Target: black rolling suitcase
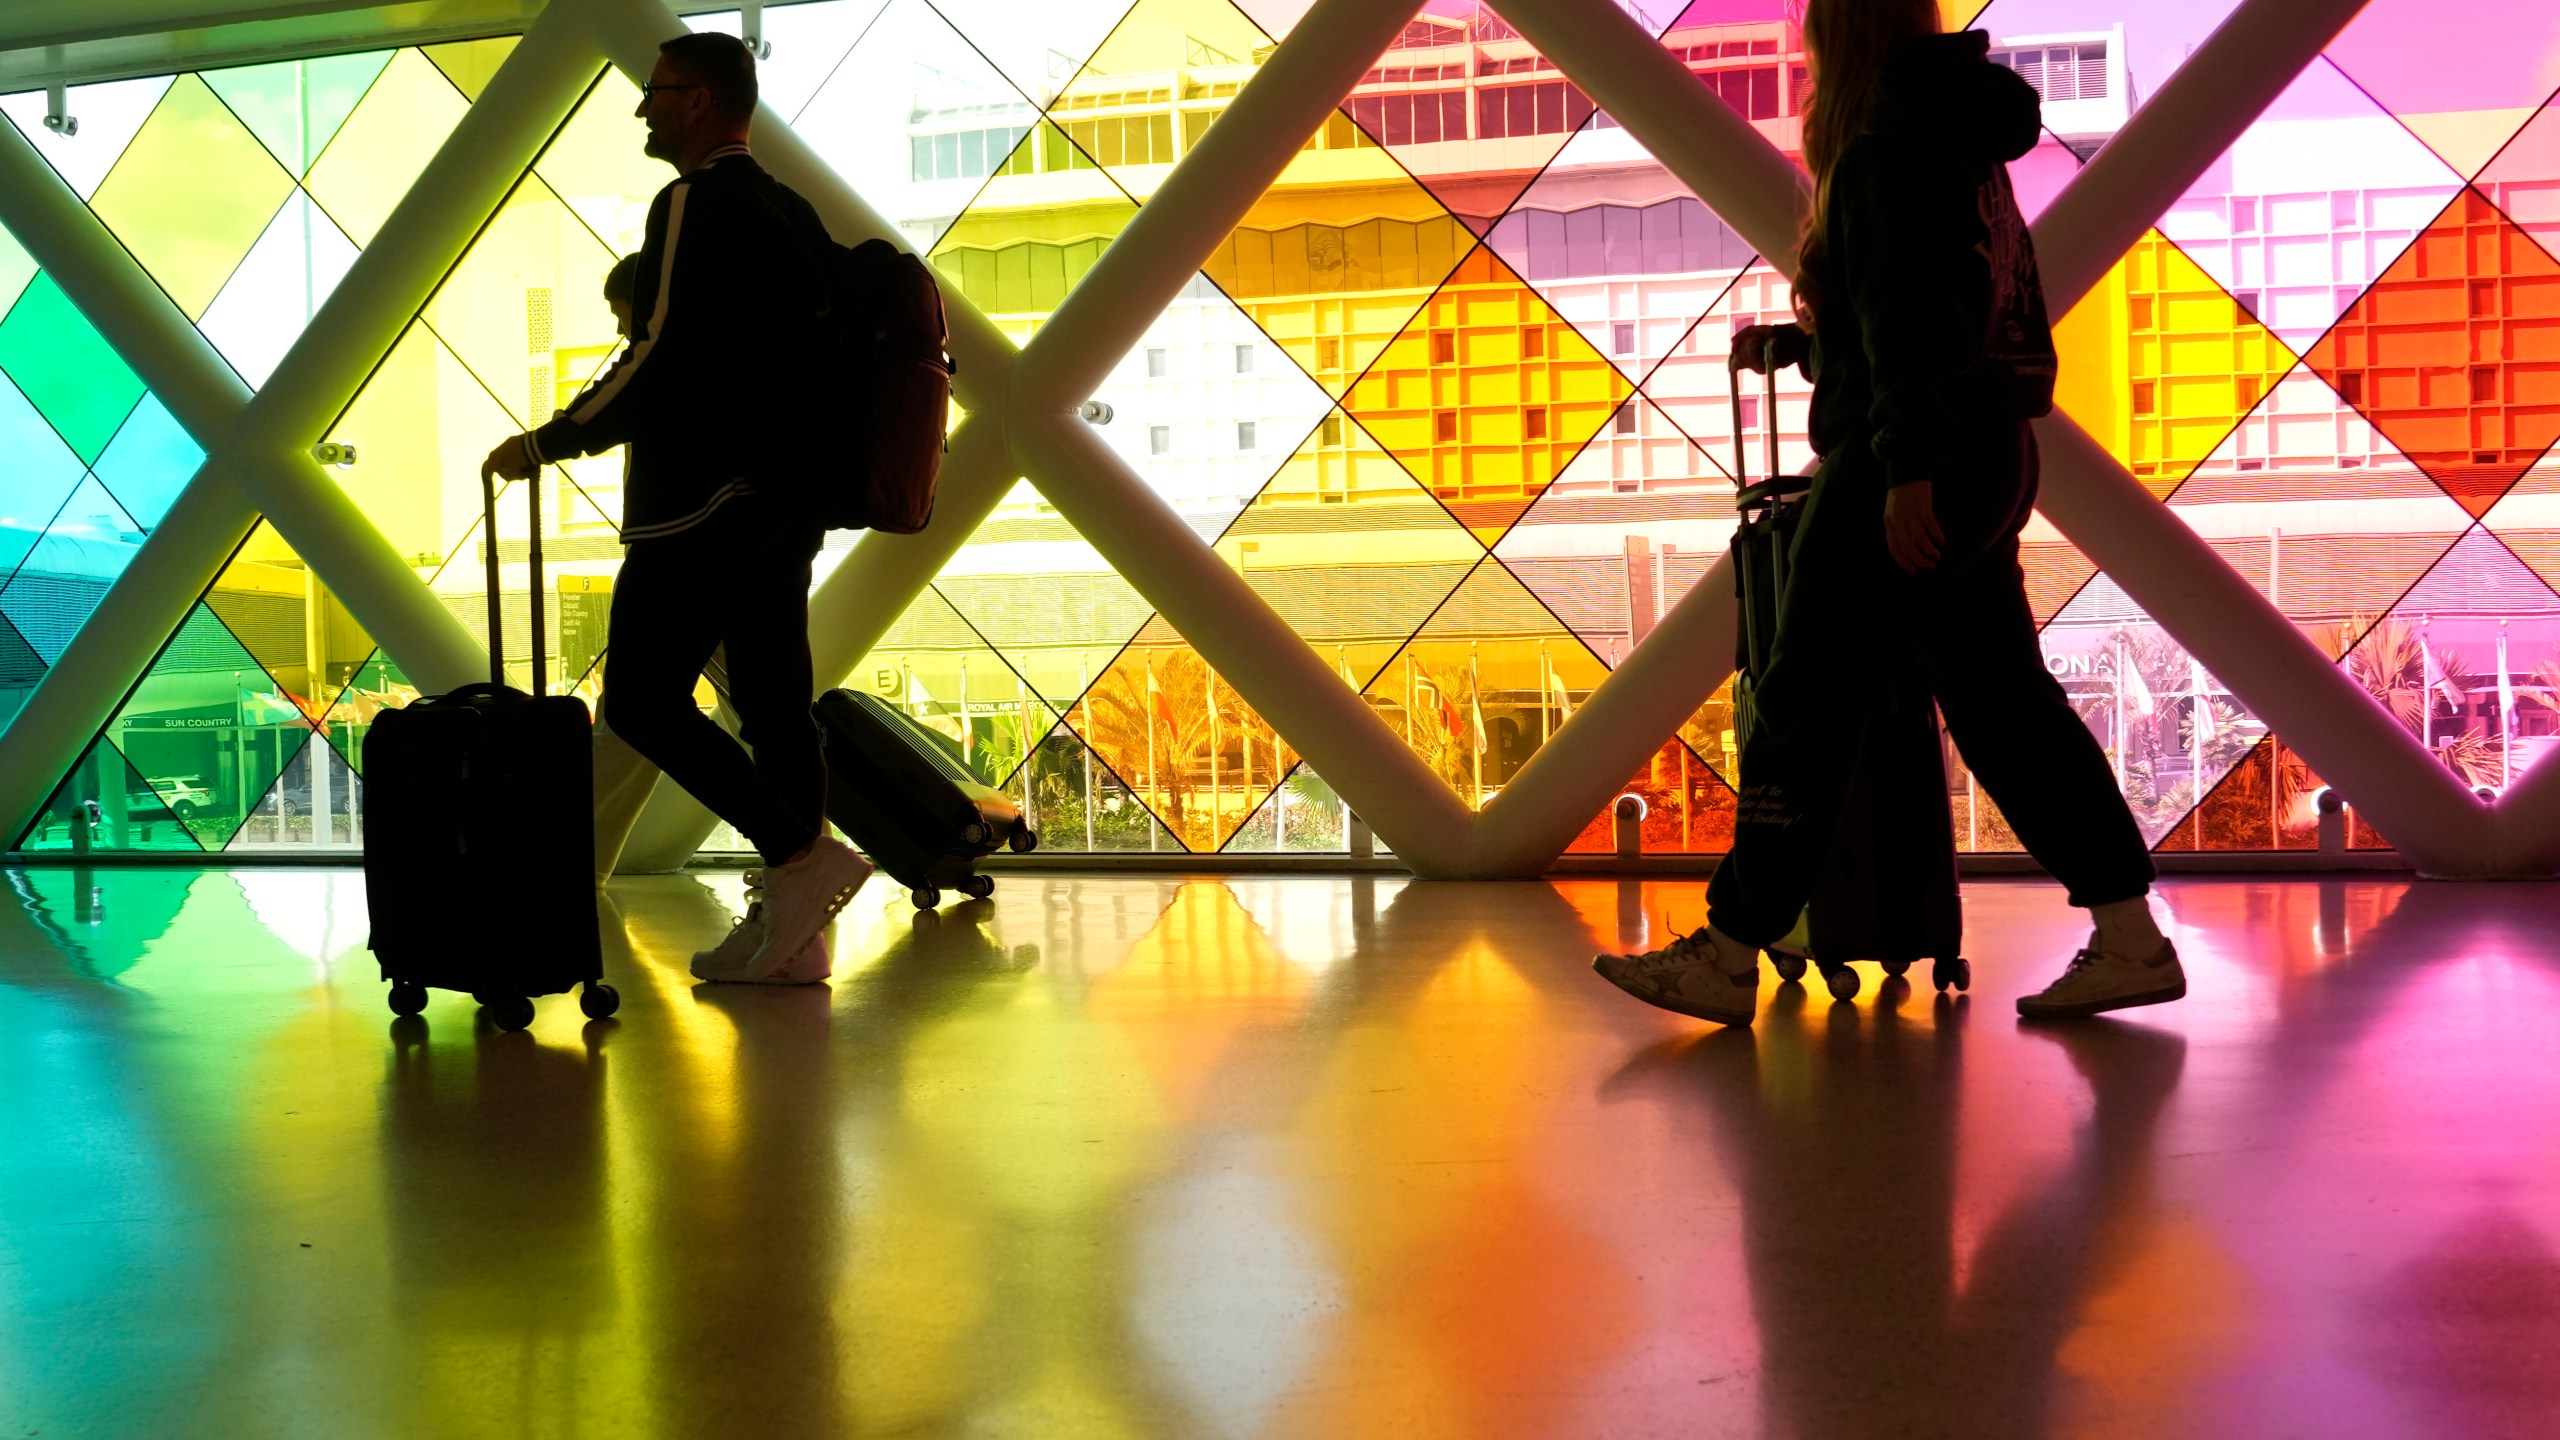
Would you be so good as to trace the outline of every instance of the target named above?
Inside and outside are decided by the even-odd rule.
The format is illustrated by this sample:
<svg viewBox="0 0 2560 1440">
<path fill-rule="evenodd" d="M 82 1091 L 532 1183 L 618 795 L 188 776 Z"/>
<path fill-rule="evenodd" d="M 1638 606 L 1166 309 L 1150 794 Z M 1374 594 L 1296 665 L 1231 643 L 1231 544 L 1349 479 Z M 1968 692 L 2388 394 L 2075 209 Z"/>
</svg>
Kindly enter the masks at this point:
<svg viewBox="0 0 2560 1440">
<path fill-rule="evenodd" d="M 1809 905 L 1807 954 L 1802 958 L 1771 952 L 1782 979 L 1799 980 L 1810 960 L 1836 998 L 1853 998 L 1860 980 L 1848 962 L 1869 959 L 1897 978 L 1919 960 L 1930 960 L 1935 988 L 1967 990 L 1972 973 L 1962 951 L 1962 914 L 1946 775 L 1934 704 L 1923 678 L 1907 667 L 1892 674 L 1851 765 L 1848 798 L 1830 854 Z M 1732 542 L 1740 609 L 1734 707 L 1736 734 L 1747 737 L 1754 719 L 1753 688 L 1773 652 L 1789 553 L 1812 485 L 1809 478 L 1779 474 L 1774 367 L 1763 369 L 1763 482 L 1749 484 L 1740 413 L 1740 353 L 1728 359 L 1739 524 Z"/>
<path fill-rule="evenodd" d="M 545 696 L 539 480 L 530 484 L 533 695 L 506 685 L 493 485 L 483 476 L 491 679 L 380 714 L 364 738 L 366 801 L 365 869 L 372 949 L 390 986 L 389 1007 L 403 1017 L 421 1012 L 430 987 L 470 993 L 501 1030 L 520 1030 L 534 1018 L 532 997 L 582 988 L 581 1009 L 593 1019 L 613 1014 L 620 997 L 603 982 L 593 869 L 592 723 L 584 702 L 574 696 Z"/>
<path fill-rule="evenodd" d="M 1036 836 L 1014 799 L 982 782 L 949 753 L 940 738 L 874 695 L 838 689 L 821 696 L 814 709 L 825 737 L 829 773 L 827 815 L 864 853 L 908 889 L 918 910 L 934 909 L 947 887 L 975 899 L 993 894 L 993 878 L 975 871 L 976 862 L 1003 846 L 1024 853 L 1036 846 Z"/>
</svg>

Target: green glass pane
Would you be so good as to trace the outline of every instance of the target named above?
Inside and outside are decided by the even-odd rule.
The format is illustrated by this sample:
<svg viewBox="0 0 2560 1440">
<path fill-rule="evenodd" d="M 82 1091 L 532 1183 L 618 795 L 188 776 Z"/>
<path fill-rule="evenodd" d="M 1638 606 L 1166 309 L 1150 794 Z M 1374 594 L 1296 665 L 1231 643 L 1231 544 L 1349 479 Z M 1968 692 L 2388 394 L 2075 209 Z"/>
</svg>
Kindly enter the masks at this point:
<svg viewBox="0 0 2560 1440">
<path fill-rule="evenodd" d="M 140 530 L 95 477 L 84 479 L 59 507 L 0 591 L 0 610 L 48 663 L 54 662 L 137 552 L 142 540 Z"/>
<path fill-rule="evenodd" d="M 330 716 L 332 742 L 350 748 L 355 742 L 356 718 L 338 714 L 337 699 L 375 653 L 374 642 L 270 524 L 260 524 L 203 596 L 206 603 L 275 682 L 275 694 L 314 720 Z"/>
<path fill-rule="evenodd" d="M 9 457 L 0 470 L 0 583 L 5 581 L 81 479 L 82 466 L 51 426 L 16 387 L 0 377 L 0 453 Z"/>
<path fill-rule="evenodd" d="M 213 71 L 202 78 L 285 166 L 298 176 L 306 172 L 393 57 L 389 50 Z"/>
<path fill-rule="evenodd" d="M 147 530 L 157 523 L 203 462 L 206 454 L 153 394 L 144 395 L 95 466 L 95 473 L 142 530 Z"/>
<path fill-rule="evenodd" d="M 167 807 L 177 813 L 205 849 L 219 849 L 229 841 L 255 799 L 266 795 L 286 761 L 298 751 L 311 729 L 280 687 L 208 604 L 198 602 L 110 725 L 108 733 Z"/>
<path fill-rule="evenodd" d="M 326 847 L 349 849 L 361 844 L 361 782 L 337 746 L 316 744 L 306 733 L 301 748 L 285 761 L 267 792 L 258 800 L 224 847 L 229 853 L 303 851 Z"/>
<path fill-rule="evenodd" d="M 293 188 L 291 177 L 201 80 L 181 75 L 91 201 L 91 208 L 189 317 L 200 317 Z"/>
<path fill-rule="evenodd" d="M 200 852 L 204 849 L 189 826 L 174 813 L 161 794 L 104 738 L 96 740 L 66 776 L 20 838 L 16 848 L 33 853 L 164 851 Z M 193 802 L 182 798 L 180 802 L 192 814 Z"/>
<path fill-rule="evenodd" d="M 143 382 L 78 311 L 50 276 L 38 275 L 0 325 L 0 366 L 86 464 L 95 461 L 143 394 Z"/>
<path fill-rule="evenodd" d="M 989 784 L 1012 789 L 1027 747 L 1050 732 L 1057 722 L 1056 712 L 978 635 L 939 592 L 928 588 L 891 627 L 871 652 L 850 671 L 844 684 L 874 693 L 944 739 L 953 753 Z"/>
<path fill-rule="evenodd" d="M 48 668 L 43 660 L 4 616 L 0 616 L 0 730 L 4 730 Z"/>
<path fill-rule="evenodd" d="M 369 242 L 465 111 L 468 103 L 439 69 L 416 51 L 403 51 L 394 57 L 309 171 L 305 189 L 359 246 Z"/>
</svg>

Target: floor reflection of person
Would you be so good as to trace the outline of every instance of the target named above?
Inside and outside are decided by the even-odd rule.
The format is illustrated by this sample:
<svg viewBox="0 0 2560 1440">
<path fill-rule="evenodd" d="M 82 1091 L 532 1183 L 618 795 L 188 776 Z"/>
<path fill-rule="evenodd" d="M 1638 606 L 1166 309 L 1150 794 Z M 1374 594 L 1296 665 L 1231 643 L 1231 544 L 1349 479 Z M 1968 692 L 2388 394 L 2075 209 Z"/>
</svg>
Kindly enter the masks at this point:
<svg viewBox="0 0 2560 1440">
<path fill-rule="evenodd" d="M 1817 1038 L 1785 1025 L 1668 1043 L 1643 1054 L 1609 1083 L 1612 1092 L 1698 1108 L 1712 1123 L 1741 1195 L 1746 1267 L 1762 1346 L 1762 1397 L 1772 1432 L 1810 1437 L 1941 1436 L 1980 1440 L 2050 1434 L 2060 1389 L 2057 1352 L 2081 1321 L 2086 1300 L 2113 1280 L 2139 1246 L 2152 1204 L 2154 1130 L 2182 1072 L 2185 1042 L 2179 1035 L 2112 1023 L 2021 1031 L 2059 1045 L 2090 1088 L 2095 1106 L 2060 1174 L 2007 1210 L 1983 1232 L 1958 1283 L 1957 1178 L 1964 1029 L 1961 1009 L 1945 1006 L 1933 1027 L 1919 1028 L 1880 1008 L 1867 1028 L 1845 1007 Z"/>
</svg>

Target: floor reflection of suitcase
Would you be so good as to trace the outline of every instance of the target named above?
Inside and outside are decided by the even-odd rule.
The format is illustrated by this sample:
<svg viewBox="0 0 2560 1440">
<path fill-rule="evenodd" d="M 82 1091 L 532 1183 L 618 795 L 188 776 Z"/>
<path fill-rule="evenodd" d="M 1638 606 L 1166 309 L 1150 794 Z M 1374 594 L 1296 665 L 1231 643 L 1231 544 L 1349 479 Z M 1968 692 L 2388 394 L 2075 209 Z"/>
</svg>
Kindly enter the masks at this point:
<svg viewBox="0 0 2560 1440">
<path fill-rule="evenodd" d="M 363 739 L 366 821 L 364 864 L 372 949 L 390 986 L 389 1007 L 404 1017 L 424 1010 L 429 987 L 471 993 L 501 1030 L 522 1030 L 534 1017 L 532 997 L 582 988 L 581 1007 L 593 1019 L 612 1015 L 620 998 L 603 980 L 593 861 L 592 725 L 583 700 L 543 694 L 539 484 L 532 484 L 533 695 L 506 685 L 497 547 L 485 544 L 492 678 L 379 715 Z M 494 490 L 484 476 L 484 501 L 494 535 Z"/>
<path fill-rule="evenodd" d="M 1872 960 L 1896 978 L 1921 959 L 1932 961 L 1932 982 L 1938 990 L 1970 988 L 1971 966 L 1962 956 L 1962 914 L 1947 783 L 1934 703 L 1921 676 L 1906 667 L 1891 674 L 1852 765 L 1848 797 L 1830 854 L 1808 908 L 1808 954 L 1802 959 L 1771 953 L 1783 980 L 1800 980 L 1809 959 L 1837 999 L 1854 998 L 1861 984 L 1849 961 Z M 1763 479 L 1746 483 L 1738 353 L 1728 359 L 1739 525 L 1732 542 L 1740 607 L 1734 711 L 1736 733 L 1748 739 L 1755 685 L 1773 653 L 1788 556 L 1812 484 L 1806 477 L 1779 475 L 1774 367 L 1763 370 Z"/>
<path fill-rule="evenodd" d="M 1035 834 L 1015 799 L 989 786 L 960 764 L 942 739 L 875 695 L 836 689 L 819 698 L 815 710 L 825 736 L 829 780 L 827 815 L 863 852 L 909 890 L 917 909 L 935 908 L 947 888 L 978 899 L 993 893 L 993 878 L 975 871 L 976 862 L 1003 846 L 1024 853 L 1036 846 Z"/>
</svg>

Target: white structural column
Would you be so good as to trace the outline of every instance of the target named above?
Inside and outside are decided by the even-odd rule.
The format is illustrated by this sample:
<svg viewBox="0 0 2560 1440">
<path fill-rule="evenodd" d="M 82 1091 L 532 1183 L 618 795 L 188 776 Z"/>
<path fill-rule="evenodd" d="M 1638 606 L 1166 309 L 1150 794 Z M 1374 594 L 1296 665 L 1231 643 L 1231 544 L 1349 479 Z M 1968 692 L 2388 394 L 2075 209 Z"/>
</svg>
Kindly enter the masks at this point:
<svg viewBox="0 0 2560 1440">
<path fill-rule="evenodd" d="M 1319 0 L 1139 211 L 1022 354 L 1015 378 L 1012 436 L 1016 457 L 1047 499 L 1267 722 L 1272 724 L 1401 857 L 1425 875 L 1462 875 L 1473 814 L 1241 577 L 1204 545 L 1175 511 L 1069 412 L 1139 339 L 1419 8 L 1402 0 Z"/>
<path fill-rule="evenodd" d="M 411 677 L 433 690 L 485 672 L 485 655 L 308 453 L 590 80 L 596 64 L 571 21 L 546 14 L 516 48 L 256 397 L 105 229 L 14 132 L 0 146 L 0 213 L 74 302 L 209 452 L 207 462 L 0 739 L 0 818 L 17 834 L 107 718 L 255 520 L 247 505 L 263 511 L 358 621 Z"/>
</svg>

